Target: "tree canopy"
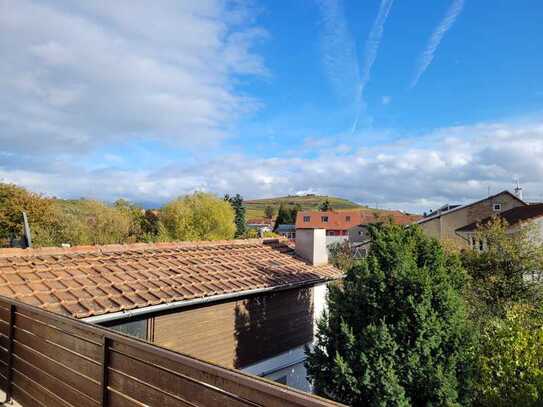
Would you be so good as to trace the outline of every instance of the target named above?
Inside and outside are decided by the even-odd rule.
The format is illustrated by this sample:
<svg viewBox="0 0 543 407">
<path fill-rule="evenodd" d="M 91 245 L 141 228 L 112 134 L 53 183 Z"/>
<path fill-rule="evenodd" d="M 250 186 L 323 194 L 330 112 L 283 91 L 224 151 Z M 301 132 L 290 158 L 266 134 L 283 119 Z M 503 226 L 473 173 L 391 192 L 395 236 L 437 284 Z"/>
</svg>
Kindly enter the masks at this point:
<svg viewBox="0 0 543 407">
<path fill-rule="evenodd" d="M 270 205 L 266 205 L 268 206 L 265 206 L 264 211 L 265 217 L 271 220 L 275 214 L 276 212 L 274 207 Z"/>
<path fill-rule="evenodd" d="M 161 218 L 165 231 L 171 239 L 181 241 L 232 239 L 236 231 L 236 227 L 234 221 L 235 214 L 229 202 L 222 200 L 211 194 L 201 192 L 197 192 L 192 195 L 181 197 L 170 202 L 164 206 L 161 212 Z"/>
<path fill-rule="evenodd" d="M 497 407 L 520 406 L 541 406 L 543 398 L 543 314 L 540 309 L 524 304 L 516 304 L 508 307 L 504 317 L 492 317 L 482 325 L 479 349 L 477 353 L 478 362 L 475 392 L 475 404 L 479 406 Z"/>
<path fill-rule="evenodd" d="M 323 201 L 319 207 L 319 210 L 322 211 L 330 211 L 332 208 L 330 203 L 329 200 L 325 200 L 324 203 Z"/>
<path fill-rule="evenodd" d="M 55 206 L 55 200 L 29 191 L 24 188 L 12 184 L 0 183 L 0 242 L 3 246 L 8 245 L 11 240 L 20 240 L 23 236 L 23 220 L 22 211 L 26 212 L 31 226 L 33 243 L 38 246 L 49 245 L 53 244 L 57 240 L 61 228 Z"/>
<path fill-rule="evenodd" d="M 507 309 L 514 303 L 529 303 L 536 304 L 540 301 L 539 289 L 543 267 L 543 248 L 534 235 L 537 231 L 528 226 L 517 228 L 511 232 L 506 221 L 496 218 L 479 227 L 475 235 L 475 241 L 482 242 L 484 250 L 465 250 L 462 254 L 462 261 L 471 278 L 470 291 L 470 300 L 474 302 L 473 310 L 477 313 L 476 317 L 495 316 L 504 316 Z"/>
<path fill-rule="evenodd" d="M 247 231 L 247 228 L 245 214 L 246 211 L 243 205 L 243 198 L 238 194 L 232 197 L 227 194 L 224 198 L 224 200 L 230 203 L 234 211 L 235 216 L 234 220 L 236 227 L 235 237 L 239 238 L 245 235 Z"/>
<path fill-rule="evenodd" d="M 279 208 L 275 224 L 275 229 L 281 224 L 295 224 L 296 222 L 297 213 L 302 210 L 301 205 L 297 204 L 290 207 L 282 203 Z"/>
<path fill-rule="evenodd" d="M 424 236 L 418 226 L 407 229 L 391 225 L 381 225 L 370 228 L 373 245 L 367 258 L 362 260 L 349 270 L 341 285 L 332 286 L 329 291 L 329 311 L 319 323 L 316 345 L 312 351 L 308 350 L 307 368 L 317 393 L 350 405 L 406 406 L 411 405 L 458 405 L 470 400 L 471 356 L 472 337 L 461 292 L 466 277 L 458 259 L 445 254 L 438 242 Z"/>
</svg>

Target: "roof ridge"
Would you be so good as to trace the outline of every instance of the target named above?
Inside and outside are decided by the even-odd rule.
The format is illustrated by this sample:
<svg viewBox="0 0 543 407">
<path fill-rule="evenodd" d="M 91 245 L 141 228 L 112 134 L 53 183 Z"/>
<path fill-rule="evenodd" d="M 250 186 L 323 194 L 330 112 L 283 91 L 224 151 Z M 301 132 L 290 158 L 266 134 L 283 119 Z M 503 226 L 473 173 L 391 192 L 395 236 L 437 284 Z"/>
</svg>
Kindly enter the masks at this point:
<svg viewBox="0 0 543 407">
<path fill-rule="evenodd" d="M 278 243 L 285 239 L 272 238 L 234 239 L 230 240 L 198 241 L 177 241 L 167 242 L 145 243 L 107 244 L 109 245 L 82 245 L 67 247 L 53 247 L 21 248 L 0 248 L 0 258 L 48 255 L 56 255 L 85 253 L 94 253 L 98 254 L 125 251 L 152 249 L 170 249 L 198 247 L 208 247 L 228 245 L 237 245 L 242 246 L 252 244 L 263 244 Z"/>
</svg>

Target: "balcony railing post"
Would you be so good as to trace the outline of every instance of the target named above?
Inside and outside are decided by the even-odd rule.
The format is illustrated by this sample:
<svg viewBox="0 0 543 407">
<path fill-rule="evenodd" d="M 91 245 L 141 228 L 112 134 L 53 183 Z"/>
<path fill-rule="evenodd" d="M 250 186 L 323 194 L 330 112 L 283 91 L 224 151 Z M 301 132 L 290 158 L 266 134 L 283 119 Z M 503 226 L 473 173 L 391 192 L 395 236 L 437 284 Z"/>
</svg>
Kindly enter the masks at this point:
<svg viewBox="0 0 543 407">
<path fill-rule="evenodd" d="M 12 393 L 13 367 L 13 359 L 14 337 L 15 310 L 15 304 L 10 304 L 9 308 L 8 335 L 7 358 L 6 384 L 5 393 L 5 401 L 2 402 L 2 405 L 11 401 Z"/>
<path fill-rule="evenodd" d="M 105 407 L 108 406 L 108 369 L 110 356 L 109 351 L 111 344 L 111 339 L 105 334 L 103 338 L 102 359 L 102 369 L 101 390 L 102 394 L 101 395 L 102 404 L 101 405 Z"/>
</svg>

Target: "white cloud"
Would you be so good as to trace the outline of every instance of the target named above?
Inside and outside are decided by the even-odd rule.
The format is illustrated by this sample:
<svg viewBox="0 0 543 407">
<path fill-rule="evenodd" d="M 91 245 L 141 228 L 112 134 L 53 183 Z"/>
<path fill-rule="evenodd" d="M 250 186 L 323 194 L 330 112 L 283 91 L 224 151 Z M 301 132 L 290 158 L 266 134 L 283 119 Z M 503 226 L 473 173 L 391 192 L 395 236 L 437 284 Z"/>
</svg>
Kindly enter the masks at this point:
<svg viewBox="0 0 543 407">
<path fill-rule="evenodd" d="M 392 98 L 389 96 L 382 96 L 382 97 L 381 101 L 383 105 L 387 105 L 391 102 Z"/>
<path fill-rule="evenodd" d="M 445 34 L 452 26 L 462 11 L 464 3 L 464 0 L 453 0 L 453 1 L 446 13 L 445 17 L 440 22 L 433 32 L 424 51 L 419 59 L 415 74 L 410 86 L 414 88 L 417 84 L 420 78 L 433 60 L 436 51 Z"/>
<path fill-rule="evenodd" d="M 446 203 L 462 203 L 486 196 L 489 187 L 494 192 L 513 187 L 513 178 L 519 176 L 529 199 L 543 200 L 543 121 L 533 120 L 529 122 L 497 122 L 442 128 L 416 138 L 400 140 L 392 144 L 342 151 L 324 143 L 314 145 L 314 158 L 272 157 L 262 159 L 244 155 L 229 155 L 218 159 L 186 164 L 175 164 L 155 170 L 128 171 L 110 167 L 92 171 L 57 163 L 38 170 L 10 165 L 0 168 L 0 178 L 25 185 L 34 190 L 61 196 L 90 196 L 110 200 L 121 197 L 138 201 L 161 203 L 175 196 L 197 190 L 206 190 L 219 194 L 239 192 L 247 198 L 263 197 L 308 191 L 341 196 L 372 205 L 376 203 L 381 207 L 421 211 Z"/>
<path fill-rule="evenodd" d="M 206 0 L 190 2 L 162 0 L 159 5 L 140 0 L 122 0 L 110 2 L 16 0 L 0 3 L 0 102 L 2 109 L 0 116 L 0 150 L 46 152 L 74 152 L 109 143 L 144 138 L 197 145 L 216 142 L 228 135 L 228 128 L 242 114 L 258 107 L 258 102 L 236 91 L 237 78 L 241 75 L 266 75 L 267 71 L 260 57 L 252 51 L 254 44 L 267 36 L 265 31 L 255 25 L 251 10 L 237 2 Z"/>
</svg>

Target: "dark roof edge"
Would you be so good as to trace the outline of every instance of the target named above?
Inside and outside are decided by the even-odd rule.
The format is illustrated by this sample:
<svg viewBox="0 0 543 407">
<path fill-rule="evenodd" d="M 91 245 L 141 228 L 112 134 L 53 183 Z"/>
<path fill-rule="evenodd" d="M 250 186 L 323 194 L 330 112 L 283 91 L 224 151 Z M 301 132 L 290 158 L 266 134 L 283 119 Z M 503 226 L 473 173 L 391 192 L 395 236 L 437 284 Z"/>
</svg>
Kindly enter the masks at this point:
<svg viewBox="0 0 543 407">
<path fill-rule="evenodd" d="M 498 193 L 468 204 L 462 205 L 445 212 L 437 214 L 427 218 L 424 218 L 416 222 L 417 224 L 421 224 L 431 220 L 439 218 L 444 215 L 447 215 L 462 209 L 467 208 L 485 201 L 489 199 L 492 199 L 496 197 L 505 193 L 509 194 L 511 196 L 516 199 L 524 205 L 528 205 L 526 202 L 515 195 L 508 190 L 504 190 Z"/>
<path fill-rule="evenodd" d="M 97 324 L 143 316 L 193 306 L 210 304 L 221 301 L 235 299 L 252 295 L 282 291 L 299 288 L 314 286 L 343 278 L 343 276 L 336 278 L 318 278 L 301 282 L 277 286 L 267 287 L 230 293 L 222 294 L 206 297 L 202 297 L 190 300 L 185 300 L 177 301 L 128 310 L 120 311 L 82 318 L 80 320 L 90 323 L 95 323 Z"/>
</svg>

